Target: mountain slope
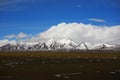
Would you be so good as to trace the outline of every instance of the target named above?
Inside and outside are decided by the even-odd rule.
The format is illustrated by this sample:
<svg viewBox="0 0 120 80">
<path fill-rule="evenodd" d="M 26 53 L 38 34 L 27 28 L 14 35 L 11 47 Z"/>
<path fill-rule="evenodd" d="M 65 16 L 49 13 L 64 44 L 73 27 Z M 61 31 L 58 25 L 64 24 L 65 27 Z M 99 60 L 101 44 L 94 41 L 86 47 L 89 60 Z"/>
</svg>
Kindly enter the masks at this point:
<svg viewBox="0 0 120 80">
<path fill-rule="evenodd" d="M 91 43 L 87 41 L 88 42 L 82 42 L 79 44 L 75 42 L 71 39 L 67 38 L 59 40 L 56 40 L 52 38 L 50 40 L 39 42 L 35 42 L 31 43 L 27 42 L 21 42 L 23 41 L 19 42 L 6 40 L 0 41 L 0 51 L 45 51 L 49 50 L 53 51 L 62 50 L 66 51 L 77 50 L 120 50 L 120 46 L 118 45 L 111 45 L 103 43 Z"/>
</svg>

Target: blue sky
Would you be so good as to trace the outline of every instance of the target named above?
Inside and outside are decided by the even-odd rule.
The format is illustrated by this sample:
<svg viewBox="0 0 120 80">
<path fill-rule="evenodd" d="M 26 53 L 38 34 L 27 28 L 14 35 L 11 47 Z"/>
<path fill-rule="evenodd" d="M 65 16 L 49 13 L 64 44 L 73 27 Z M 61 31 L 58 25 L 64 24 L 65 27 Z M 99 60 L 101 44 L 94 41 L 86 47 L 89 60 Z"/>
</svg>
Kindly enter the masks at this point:
<svg viewBox="0 0 120 80">
<path fill-rule="evenodd" d="M 62 22 L 66 22 L 67 23 L 72 22 L 76 22 L 81 23 L 79 22 L 86 24 L 90 23 L 94 25 L 105 25 L 109 26 L 120 25 L 120 5 L 120 0 L 0 0 L 0 39 L 3 39 L 4 36 L 12 34 L 17 34 L 21 32 L 34 35 L 36 34 L 44 31 L 51 27 L 52 25 L 56 25 Z"/>
</svg>

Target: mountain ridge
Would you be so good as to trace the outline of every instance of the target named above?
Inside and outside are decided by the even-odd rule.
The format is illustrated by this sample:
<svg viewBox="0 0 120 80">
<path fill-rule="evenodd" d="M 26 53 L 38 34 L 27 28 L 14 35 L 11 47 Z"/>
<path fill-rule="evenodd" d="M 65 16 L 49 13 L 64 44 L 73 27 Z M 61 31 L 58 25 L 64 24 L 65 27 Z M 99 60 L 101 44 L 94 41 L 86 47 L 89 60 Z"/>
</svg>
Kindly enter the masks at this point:
<svg viewBox="0 0 120 80">
<path fill-rule="evenodd" d="M 66 51 L 77 50 L 120 50 L 120 46 L 118 45 L 112 45 L 104 43 L 93 43 L 95 44 L 88 42 L 90 41 L 82 42 L 79 44 L 72 40 L 73 39 L 68 38 L 60 39 L 61 40 L 56 40 L 52 38 L 50 39 L 45 41 L 41 41 L 36 43 L 36 42 L 31 43 L 27 42 L 18 42 L 12 41 L 8 42 L 7 40 L 3 41 L 3 44 L 1 40 L 0 45 L 0 51 L 57 51 L 62 50 Z M 4 43 L 7 42 L 6 44 Z"/>
</svg>

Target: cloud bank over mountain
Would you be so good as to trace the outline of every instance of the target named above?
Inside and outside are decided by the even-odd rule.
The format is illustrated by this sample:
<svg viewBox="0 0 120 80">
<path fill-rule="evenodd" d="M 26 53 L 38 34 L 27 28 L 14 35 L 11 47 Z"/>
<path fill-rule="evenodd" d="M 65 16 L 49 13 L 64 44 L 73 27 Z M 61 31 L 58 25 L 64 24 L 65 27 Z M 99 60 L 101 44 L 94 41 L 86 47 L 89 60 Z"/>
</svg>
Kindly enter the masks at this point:
<svg viewBox="0 0 120 80">
<path fill-rule="evenodd" d="M 31 37 L 31 36 L 27 34 L 22 32 L 17 35 L 13 34 L 15 35 L 10 35 L 3 37 L 6 38 L 10 39 L 12 38 L 21 39 L 26 38 L 26 41 L 29 42 L 37 42 L 44 41 L 48 40 L 52 38 L 56 40 L 64 39 L 65 38 L 69 38 L 78 43 L 85 42 L 85 41 L 96 42 L 105 43 L 118 44 L 120 40 L 120 25 L 112 26 L 98 26 L 90 24 L 76 23 L 66 23 L 62 22 L 64 23 L 60 23 L 57 25 L 55 25 L 51 27 L 47 30 L 36 35 Z"/>
<path fill-rule="evenodd" d="M 47 30 L 43 32 L 38 34 L 30 39 L 35 40 L 47 40 L 51 38 L 53 38 L 57 40 L 60 39 L 66 38 L 70 38 L 77 42 L 82 42 L 86 41 L 95 42 L 118 42 L 116 41 L 120 40 L 120 25 L 114 26 L 97 26 L 89 24 L 77 23 L 59 23 L 58 25 L 54 26 L 53 26 Z"/>
<path fill-rule="evenodd" d="M 16 35 L 17 34 L 13 34 L 9 35 L 3 37 L 6 39 L 13 39 L 11 38 L 20 39 L 27 38 L 31 36 L 32 35 L 25 34 L 27 33 L 20 32 L 20 33 Z"/>
</svg>

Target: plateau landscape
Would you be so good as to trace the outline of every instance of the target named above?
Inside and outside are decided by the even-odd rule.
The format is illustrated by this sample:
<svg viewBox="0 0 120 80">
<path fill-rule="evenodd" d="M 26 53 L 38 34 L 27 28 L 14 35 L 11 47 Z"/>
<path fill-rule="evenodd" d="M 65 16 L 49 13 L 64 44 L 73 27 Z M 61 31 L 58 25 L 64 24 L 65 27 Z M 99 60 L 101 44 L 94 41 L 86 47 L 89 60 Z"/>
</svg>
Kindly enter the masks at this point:
<svg viewBox="0 0 120 80">
<path fill-rule="evenodd" d="M 0 80 L 120 80 L 120 14 L 120 0 L 0 0 Z"/>
</svg>

